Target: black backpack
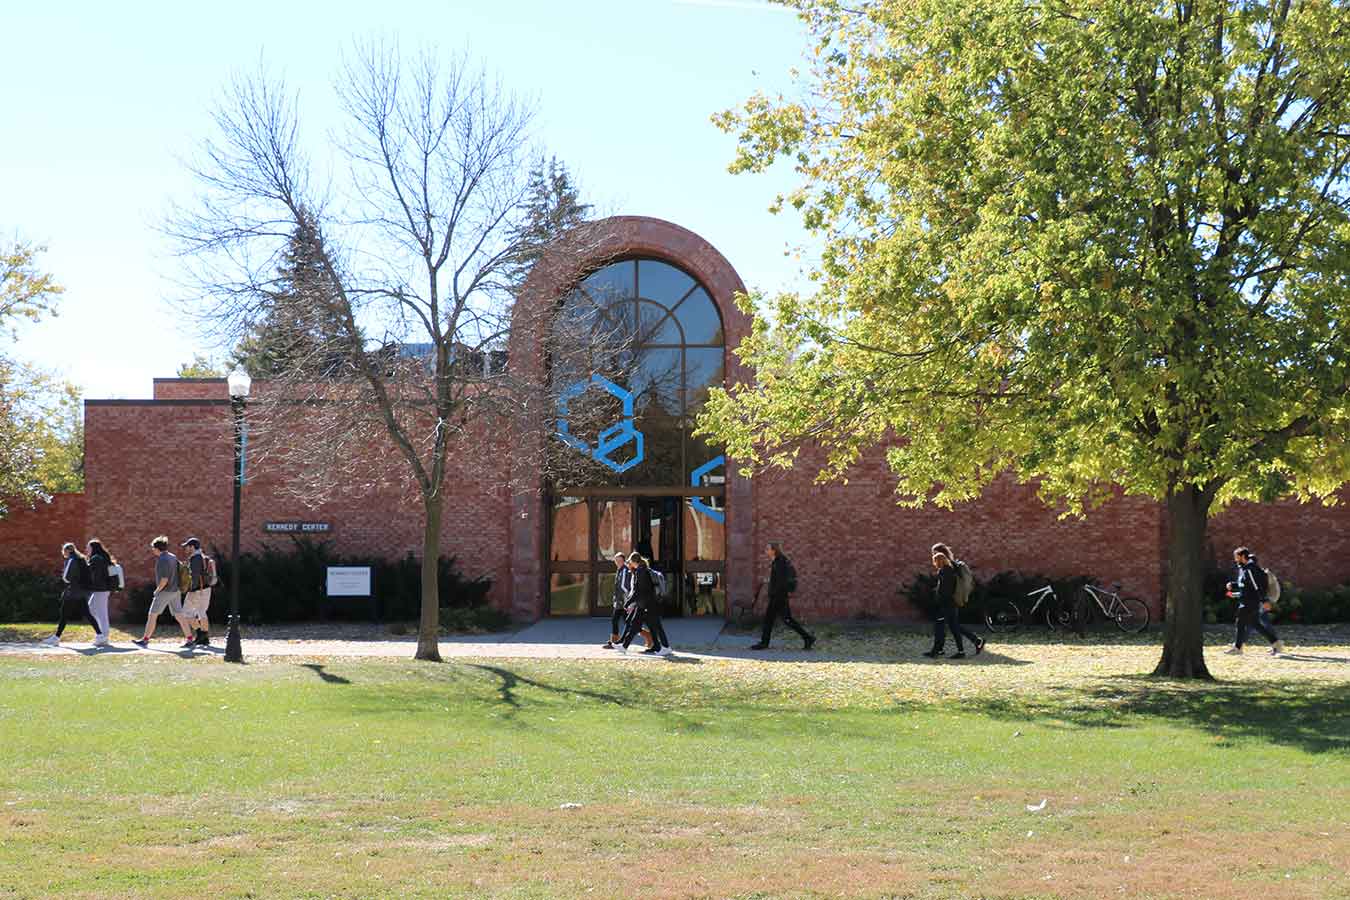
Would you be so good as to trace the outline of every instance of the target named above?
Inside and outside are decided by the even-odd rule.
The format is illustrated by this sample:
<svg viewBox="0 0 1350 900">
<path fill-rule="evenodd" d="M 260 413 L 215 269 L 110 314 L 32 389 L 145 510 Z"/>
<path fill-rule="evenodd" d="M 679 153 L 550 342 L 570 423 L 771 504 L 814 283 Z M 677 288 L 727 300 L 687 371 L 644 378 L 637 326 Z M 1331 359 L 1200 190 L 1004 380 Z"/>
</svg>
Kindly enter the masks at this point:
<svg viewBox="0 0 1350 900">
<path fill-rule="evenodd" d="M 77 555 L 73 557 L 74 563 L 71 585 L 86 590 L 92 590 L 93 586 L 90 568 L 86 560 Z"/>
</svg>

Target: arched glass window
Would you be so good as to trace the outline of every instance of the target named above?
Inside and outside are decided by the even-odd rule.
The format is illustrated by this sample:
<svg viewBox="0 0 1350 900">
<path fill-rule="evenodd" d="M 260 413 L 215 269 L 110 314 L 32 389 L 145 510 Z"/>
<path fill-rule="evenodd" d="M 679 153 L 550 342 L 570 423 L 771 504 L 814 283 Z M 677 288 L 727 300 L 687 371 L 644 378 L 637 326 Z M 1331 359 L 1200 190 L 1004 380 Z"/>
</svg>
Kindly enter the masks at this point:
<svg viewBox="0 0 1350 900">
<path fill-rule="evenodd" d="M 573 323 L 588 323 L 615 348 L 612 381 L 633 396 L 634 426 L 644 437 L 643 461 L 617 473 L 615 464 L 597 474 L 606 483 L 630 486 L 689 486 L 696 473 L 722 452 L 689 434 L 696 415 L 706 401 L 709 388 L 724 383 L 724 333 L 720 314 L 708 291 L 686 272 L 659 259 L 631 259 L 608 264 L 583 279 L 562 301 L 563 313 Z M 632 457 L 619 455 L 619 466 Z"/>
</svg>

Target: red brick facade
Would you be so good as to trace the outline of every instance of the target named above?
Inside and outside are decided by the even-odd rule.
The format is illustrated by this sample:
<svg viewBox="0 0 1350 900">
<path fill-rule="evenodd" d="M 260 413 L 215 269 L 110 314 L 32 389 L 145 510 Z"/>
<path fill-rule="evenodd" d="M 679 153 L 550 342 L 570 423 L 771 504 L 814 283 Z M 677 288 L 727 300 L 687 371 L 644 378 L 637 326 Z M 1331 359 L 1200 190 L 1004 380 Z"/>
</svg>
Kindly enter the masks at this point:
<svg viewBox="0 0 1350 900">
<path fill-rule="evenodd" d="M 809 453 L 795 470 L 742 479 L 728 465 L 725 584 L 733 603 L 751 595 L 765 567 L 761 549 L 771 539 L 784 541 L 800 575 L 801 589 L 793 603 L 806 618 L 880 617 L 909 618 L 916 614 L 896 589 L 928 566 L 928 548 L 936 539 L 948 541 L 982 576 L 1006 569 L 1057 576 L 1088 574 L 1122 582 L 1127 590 L 1158 605 L 1165 581 L 1165 522 L 1158 503 L 1121 497 L 1084 519 L 1060 519 L 1028 487 L 1000 479 L 979 500 L 952 511 L 901 508 L 894 503 L 894 483 L 879 452 L 859 465 L 847 484 L 815 485 Z M 85 404 L 86 494 L 61 496 L 37 511 L 17 510 L 0 525 L 0 566 L 55 570 L 59 544 L 98 536 L 122 559 L 133 582 L 150 578 L 149 540 L 164 532 L 176 543 L 193 534 L 210 546 L 228 548 L 231 507 L 230 414 L 224 379 L 156 379 L 151 401 L 89 400 Z M 473 455 L 490 461 L 451 471 L 441 538 L 442 553 L 456 556 L 463 572 L 493 578 L 492 603 L 527 621 L 546 613 L 544 487 L 512 471 L 512 453 L 504 450 Z M 421 506 L 395 485 L 308 508 L 284 498 L 278 474 L 260 470 L 243 489 L 242 536 L 245 550 L 282 539 L 264 533 L 264 522 L 328 521 L 338 551 L 394 558 L 421 551 Z M 1237 506 L 1212 520 L 1210 532 L 1216 560 L 1224 561 L 1233 546 L 1250 543 L 1283 578 L 1311 587 L 1350 581 L 1350 509 L 1285 503 Z M 734 306 L 733 295 L 744 288 L 734 269 L 712 246 L 683 228 L 657 220 L 624 216 L 601 223 L 591 258 L 656 257 L 685 269 L 705 285 L 723 313 L 730 380 L 748 376 L 730 351 L 747 334 L 751 322 Z M 551 302 L 576 268 L 542 269 L 527 288 L 527 302 Z M 525 327 L 512 336 L 511 365 L 541 369 L 535 334 Z"/>
</svg>

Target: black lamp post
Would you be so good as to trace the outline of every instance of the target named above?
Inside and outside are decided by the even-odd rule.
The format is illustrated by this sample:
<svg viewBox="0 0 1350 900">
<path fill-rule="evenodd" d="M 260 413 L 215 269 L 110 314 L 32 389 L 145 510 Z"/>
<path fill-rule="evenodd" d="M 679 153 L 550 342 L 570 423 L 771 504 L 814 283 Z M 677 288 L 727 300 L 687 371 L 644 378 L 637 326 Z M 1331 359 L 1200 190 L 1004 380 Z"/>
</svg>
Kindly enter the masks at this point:
<svg viewBox="0 0 1350 900">
<path fill-rule="evenodd" d="M 233 514 L 232 523 L 232 574 L 230 586 L 230 611 L 225 656 L 227 662 L 243 663 L 239 624 L 239 586 L 241 578 L 240 555 L 240 521 L 241 491 L 244 479 L 244 406 L 251 387 L 251 377 L 241 369 L 235 369 L 227 378 L 233 418 L 234 438 Z"/>
</svg>

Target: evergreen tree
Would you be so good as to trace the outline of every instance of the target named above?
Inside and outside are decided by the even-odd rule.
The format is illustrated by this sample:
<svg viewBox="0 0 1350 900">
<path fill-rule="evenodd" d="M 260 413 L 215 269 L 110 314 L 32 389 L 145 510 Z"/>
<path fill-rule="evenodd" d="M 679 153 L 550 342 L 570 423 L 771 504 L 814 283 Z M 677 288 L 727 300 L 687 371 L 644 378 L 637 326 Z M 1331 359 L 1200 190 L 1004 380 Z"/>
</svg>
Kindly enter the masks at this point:
<svg viewBox="0 0 1350 900">
<path fill-rule="evenodd" d="M 326 376 L 339 367 L 332 343 L 334 329 L 328 325 L 327 312 L 332 307 L 333 283 L 325 265 L 324 241 L 313 214 L 306 210 L 294 230 L 279 266 L 273 289 L 265 299 L 262 314 L 235 347 L 229 359 L 229 369 L 241 365 L 253 378 L 263 379 L 307 373 Z"/>
<path fill-rule="evenodd" d="M 565 164 L 553 156 L 546 160 L 540 159 L 530 174 L 528 189 L 521 206 L 524 216 L 512 237 L 517 246 L 509 270 L 511 282 L 517 288 L 523 284 L 546 247 L 564 233 L 589 219 L 593 205 L 581 202 L 579 192 Z"/>
</svg>

